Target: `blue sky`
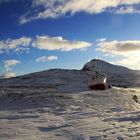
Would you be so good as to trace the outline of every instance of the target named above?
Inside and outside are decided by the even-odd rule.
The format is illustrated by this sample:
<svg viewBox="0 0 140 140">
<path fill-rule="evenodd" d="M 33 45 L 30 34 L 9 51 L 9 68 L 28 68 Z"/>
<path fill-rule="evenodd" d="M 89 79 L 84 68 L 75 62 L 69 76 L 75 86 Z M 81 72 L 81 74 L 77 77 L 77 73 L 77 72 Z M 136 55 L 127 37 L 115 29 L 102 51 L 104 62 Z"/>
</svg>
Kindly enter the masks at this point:
<svg viewBox="0 0 140 140">
<path fill-rule="evenodd" d="M 139 27 L 140 23 L 140 0 L 103 0 L 105 1 L 95 0 L 46 0 L 1 0 L 0 5 L 0 70 L 0 76 L 9 77 L 53 68 L 66 68 L 81 69 L 86 62 L 99 56 L 102 59 L 118 65 L 123 65 L 133 69 L 140 69 L 140 65 L 138 63 L 140 59 L 139 55 L 140 51 L 140 31 Z"/>
</svg>

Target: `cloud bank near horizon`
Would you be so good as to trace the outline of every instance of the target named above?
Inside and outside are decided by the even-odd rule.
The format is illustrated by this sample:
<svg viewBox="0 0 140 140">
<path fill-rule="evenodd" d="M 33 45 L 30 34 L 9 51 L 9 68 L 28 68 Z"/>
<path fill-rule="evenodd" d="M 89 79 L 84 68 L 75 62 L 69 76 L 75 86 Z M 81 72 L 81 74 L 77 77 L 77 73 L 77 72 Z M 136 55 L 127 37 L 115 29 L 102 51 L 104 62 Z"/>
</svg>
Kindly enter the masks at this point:
<svg viewBox="0 0 140 140">
<path fill-rule="evenodd" d="M 97 50 L 110 55 L 122 57 L 122 59 L 114 62 L 116 63 L 114 64 L 118 64 L 121 65 L 126 66 L 133 69 L 140 69 L 140 66 L 138 65 L 137 65 L 140 61 L 140 56 L 139 58 L 140 50 L 140 40 L 130 40 L 120 41 L 116 40 L 110 41 L 105 40 L 101 40 L 97 42 L 98 47 Z"/>
<path fill-rule="evenodd" d="M 12 68 L 18 64 L 22 63 L 18 60 L 12 59 L 9 60 L 5 60 L 3 61 L 5 70 L 5 73 L 3 75 L 4 78 L 16 77 L 16 73 L 12 71 L 14 70 Z"/>
</svg>

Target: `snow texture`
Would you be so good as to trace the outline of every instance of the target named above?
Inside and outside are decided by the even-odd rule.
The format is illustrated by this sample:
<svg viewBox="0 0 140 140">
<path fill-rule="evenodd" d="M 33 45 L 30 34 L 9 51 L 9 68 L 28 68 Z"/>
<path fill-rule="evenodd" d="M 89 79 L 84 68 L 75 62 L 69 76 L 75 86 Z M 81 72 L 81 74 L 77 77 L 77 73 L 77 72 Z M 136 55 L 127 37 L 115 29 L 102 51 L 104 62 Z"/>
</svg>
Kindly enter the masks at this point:
<svg viewBox="0 0 140 140">
<path fill-rule="evenodd" d="M 87 84 L 91 71 L 87 69 L 83 68 L 83 70 L 63 70 L 57 69 L 40 72 L 14 78 L 2 80 L 0 82 L 1 86 L 0 87 L 0 140 L 140 140 L 140 89 L 135 87 L 133 80 L 128 81 L 132 87 L 127 88 L 113 87 L 104 91 L 96 90 L 98 91 L 92 91 L 88 89 Z M 110 82 L 116 82 L 115 84 L 121 83 L 118 80 L 122 80 L 122 84 L 126 86 L 127 82 L 120 79 L 124 77 L 116 77 L 116 80 L 109 79 Z M 110 66 L 103 65 L 104 69 L 108 69 L 108 75 L 115 66 L 108 64 Z M 123 67 L 124 71 L 128 70 L 128 75 L 138 74 L 138 71 L 133 71 Z M 123 69 L 119 74 L 123 75 Z M 104 64 L 107 62 L 100 61 Z M 113 76 L 116 75 L 116 71 L 115 74 L 113 72 Z M 95 61 L 91 61 L 92 64 Z M 120 68 L 119 66 L 116 67 Z"/>
</svg>

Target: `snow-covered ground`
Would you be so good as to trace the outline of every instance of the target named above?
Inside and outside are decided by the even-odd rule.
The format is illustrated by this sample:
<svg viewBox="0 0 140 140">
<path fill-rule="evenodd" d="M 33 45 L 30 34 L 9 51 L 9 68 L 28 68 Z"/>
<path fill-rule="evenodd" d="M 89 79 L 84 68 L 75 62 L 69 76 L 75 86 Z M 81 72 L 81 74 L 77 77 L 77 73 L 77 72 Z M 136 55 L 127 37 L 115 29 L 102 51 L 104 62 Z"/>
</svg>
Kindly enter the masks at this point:
<svg viewBox="0 0 140 140">
<path fill-rule="evenodd" d="M 0 92 L 0 140 L 140 140 L 140 102 L 136 103 L 133 99 L 133 95 L 140 96 L 140 89 L 132 89 L 114 88 L 103 91 L 91 91 L 87 90 L 79 92 L 61 92 L 52 87 L 48 88 L 40 87 L 23 87 L 7 88 L 1 87 Z"/>
<path fill-rule="evenodd" d="M 0 140 L 140 140 L 140 89 L 130 88 L 135 86 L 140 87 L 140 71 L 135 71 L 124 67 L 113 65 L 101 60 L 92 60 L 84 66 L 82 70 L 70 70 L 56 69 L 39 72 L 13 78 L 0 80 Z M 109 84 L 115 85 L 121 87 L 130 87 L 128 88 L 113 88 L 103 91 L 90 91 L 87 86 L 88 80 L 92 73 L 92 72 L 97 70 L 100 66 L 101 70 L 107 74 Z"/>
</svg>

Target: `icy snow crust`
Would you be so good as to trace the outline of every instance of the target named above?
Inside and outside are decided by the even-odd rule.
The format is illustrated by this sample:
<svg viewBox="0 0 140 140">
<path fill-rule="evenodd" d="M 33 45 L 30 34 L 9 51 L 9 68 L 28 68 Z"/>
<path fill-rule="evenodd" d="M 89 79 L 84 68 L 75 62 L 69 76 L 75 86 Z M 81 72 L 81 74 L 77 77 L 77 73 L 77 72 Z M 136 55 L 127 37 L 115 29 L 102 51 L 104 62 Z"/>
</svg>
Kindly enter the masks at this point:
<svg viewBox="0 0 140 140">
<path fill-rule="evenodd" d="M 53 88 L 44 89 L 32 87 L 28 88 L 1 88 L 0 93 L 0 140 L 65 140 L 118 140 L 122 139 L 127 140 L 140 140 L 140 104 L 131 99 L 133 95 L 137 95 L 139 97 L 140 90 L 136 89 L 128 89 L 114 88 L 103 91 L 88 91 L 68 93 L 56 92 Z"/>
</svg>

